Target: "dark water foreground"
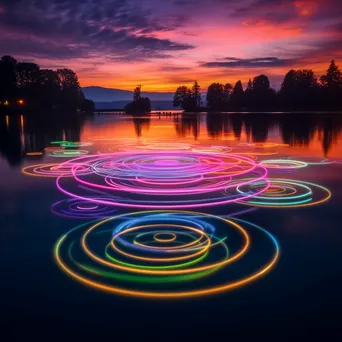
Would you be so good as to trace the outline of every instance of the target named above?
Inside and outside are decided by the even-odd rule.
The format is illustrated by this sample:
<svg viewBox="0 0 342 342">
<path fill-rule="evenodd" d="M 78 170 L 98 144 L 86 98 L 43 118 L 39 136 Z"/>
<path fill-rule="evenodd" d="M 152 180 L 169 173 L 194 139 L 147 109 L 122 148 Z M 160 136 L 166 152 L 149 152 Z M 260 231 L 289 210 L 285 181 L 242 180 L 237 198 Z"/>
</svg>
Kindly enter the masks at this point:
<svg viewBox="0 0 342 342">
<path fill-rule="evenodd" d="M 67 340 L 104 340 L 108 337 L 119 341 L 132 340 L 147 341 L 152 336 L 158 341 L 194 340 L 198 338 L 207 338 L 212 341 L 257 339 L 264 335 L 275 340 L 312 340 L 340 341 L 342 336 L 340 325 L 342 314 L 341 232 L 342 212 L 342 118 L 339 114 L 319 115 L 202 114 L 172 117 L 96 117 L 90 121 L 74 119 L 53 122 L 18 116 L 0 117 L 0 223 L 0 271 L 1 335 L 5 336 L 4 341 L 41 337 L 48 341 L 60 338 Z M 149 300 L 109 294 L 84 286 L 64 274 L 57 266 L 53 256 L 53 248 L 59 237 L 74 227 L 88 220 L 68 218 L 53 214 L 51 206 L 66 197 L 56 188 L 55 179 L 25 176 L 20 170 L 28 165 L 61 162 L 44 150 L 54 140 L 83 141 L 94 141 L 91 152 L 113 153 L 112 144 L 142 143 L 193 144 L 200 146 L 225 146 L 241 152 L 249 144 L 253 151 L 276 152 L 280 154 L 266 158 L 290 157 L 294 159 L 314 163 L 290 173 L 276 173 L 276 177 L 306 181 L 324 186 L 332 192 L 331 200 L 316 206 L 284 209 L 259 208 L 240 217 L 267 229 L 275 236 L 280 245 L 280 259 L 272 271 L 257 281 L 236 290 L 212 296 L 178 300 Z M 241 209 L 241 205 L 233 204 L 198 210 L 204 213 L 216 215 L 226 215 Z M 135 210 L 117 208 L 117 214 L 130 213 Z M 259 251 L 255 258 L 262 257 L 263 251 Z"/>
</svg>

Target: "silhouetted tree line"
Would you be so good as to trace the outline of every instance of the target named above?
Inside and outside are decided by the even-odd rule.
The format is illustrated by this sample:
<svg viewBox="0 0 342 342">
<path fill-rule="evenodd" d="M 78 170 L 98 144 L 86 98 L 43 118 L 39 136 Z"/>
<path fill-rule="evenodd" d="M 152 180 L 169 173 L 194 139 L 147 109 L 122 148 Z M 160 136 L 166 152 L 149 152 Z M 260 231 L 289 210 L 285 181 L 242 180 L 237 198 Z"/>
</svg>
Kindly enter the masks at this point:
<svg viewBox="0 0 342 342">
<path fill-rule="evenodd" d="M 269 78 L 265 75 L 260 75 L 249 81 L 245 91 L 240 80 L 236 83 L 234 87 L 230 84 L 213 83 L 208 88 L 206 99 L 207 107 L 202 109 L 214 111 L 270 111 L 281 110 L 292 111 L 315 110 L 342 110 L 342 73 L 333 59 L 325 74 L 318 79 L 312 70 L 306 69 L 290 70 L 285 76 L 279 92 L 271 88 Z M 180 106 L 186 111 L 197 111 L 201 110 L 201 100 L 200 87 L 197 81 L 195 81 L 192 89 L 185 86 L 178 87 L 175 93 L 173 103 L 176 108 Z"/>
<path fill-rule="evenodd" d="M 142 97 L 141 94 L 141 86 L 139 85 L 134 89 L 133 94 L 133 102 L 127 104 L 125 108 L 125 112 L 129 114 L 139 114 L 150 113 L 151 111 L 151 103 L 149 98 L 147 97 Z"/>
<path fill-rule="evenodd" d="M 200 87 L 197 81 L 195 81 L 191 89 L 185 86 L 182 86 L 178 87 L 176 91 L 174 96 L 173 103 L 174 107 L 181 107 L 186 111 L 195 111 L 199 109 L 201 105 L 201 98 Z"/>
<path fill-rule="evenodd" d="M 93 111 L 95 107 L 93 101 L 86 99 L 81 89 L 76 73 L 70 69 L 65 68 L 56 70 L 42 69 L 35 63 L 19 62 L 11 56 L 3 56 L 0 60 L 0 108 L 7 109 L 34 110 L 55 111 L 59 110 L 66 111 L 74 111 L 78 110 L 87 111 Z"/>
</svg>

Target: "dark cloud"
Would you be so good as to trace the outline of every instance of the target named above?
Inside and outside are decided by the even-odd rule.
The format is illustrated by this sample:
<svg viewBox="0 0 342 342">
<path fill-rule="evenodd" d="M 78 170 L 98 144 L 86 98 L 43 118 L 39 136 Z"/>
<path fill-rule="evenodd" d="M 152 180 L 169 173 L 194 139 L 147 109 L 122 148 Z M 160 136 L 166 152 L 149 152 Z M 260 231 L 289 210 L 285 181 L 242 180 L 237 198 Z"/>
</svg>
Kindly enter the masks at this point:
<svg viewBox="0 0 342 342">
<path fill-rule="evenodd" d="M 181 71 L 188 71 L 193 69 L 191 67 L 179 66 L 169 65 L 165 65 L 157 69 L 160 71 L 168 72 Z"/>
<path fill-rule="evenodd" d="M 251 17 L 253 18 L 257 17 L 259 20 L 264 19 L 264 20 L 279 21 L 285 21 L 293 18 L 295 10 L 293 6 L 293 0 L 254 0 L 256 1 L 251 1 L 243 6 L 236 8 L 234 12 L 234 17 L 247 18 Z"/>
<path fill-rule="evenodd" d="M 236 67 L 243 68 L 261 68 L 259 67 L 267 68 L 272 67 L 289 66 L 294 64 L 296 60 L 290 59 L 282 59 L 275 57 L 254 58 L 248 59 L 243 59 L 232 57 L 228 57 L 223 60 L 219 61 L 202 63 L 201 66 L 207 67 L 236 68 Z"/>
<path fill-rule="evenodd" d="M 232 7 L 235 3 L 239 3 L 242 1 L 240 0 L 228 0 L 230 1 L 224 0 L 174 0 L 172 5 L 179 6 L 192 6 L 201 7 L 210 6 L 212 9 L 214 5 L 215 6 L 220 5 L 221 7 L 224 6 L 227 8 Z"/>
<path fill-rule="evenodd" d="M 191 44 L 183 44 L 167 39 L 157 38 L 153 33 L 174 30 L 175 22 L 179 24 L 182 17 L 162 22 L 154 18 L 152 14 L 139 6 L 139 2 L 132 0 L 37 0 L 33 1 L 19 0 L 5 1 L 0 12 L 0 29 L 2 33 L 0 40 L 0 53 L 25 54 L 48 58 L 69 58 L 84 57 L 98 54 L 107 55 L 112 59 L 140 60 L 146 58 L 169 58 L 169 51 L 178 51 L 192 49 Z"/>
<path fill-rule="evenodd" d="M 99 57 L 111 61 L 139 61 L 153 58 L 168 59 L 177 56 L 176 52 L 190 50 L 195 47 L 190 44 L 181 43 L 175 39 L 162 39 L 171 31 L 176 31 L 167 36 L 176 37 L 181 36 L 191 41 L 191 37 L 202 33 L 195 19 L 205 20 L 206 16 L 211 25 L 216 16 L 227 16 L 227 27 L 243 24 L 250 26 L 261 26 L 266 22 L 276 29 L 298 29 L 312 37 L 314 33 L 327 32 L 323 39 L 308 43 L 305 50 L 298 48 L 298 41 L 289 34 L 286 44 L 279 37 L 279 47 L 265 46 L 268 55 L 282 56 L 282 58 L 271 57 L 265 58 L 243 59 L 229 58 L 221 60 L 207 60 L 201 64 L 206 67 L 222 67 L 229 74 L 228 68 L 248 68 L 290 66 L 297 61 L 302 62 L 305 53 L 329 54 L 341 48 L 341 40 L 336 36 L 342 33 L 341 16 L 342 0 L 311 1 L 301 0 L 175 0 L 161 2 L 160 0 L 0 0 L 0 54 L 13 54 L 20 58 L 38 58 L 54 60 L 64 60 L 80 58 Z M 318 6 L 310 15 L 299 18 L 301 6 Z M 166 65 L 164 71 L 179 71 L 186 70 Z M 217 46 L 213 51 L 212 58 L 221 54 L 221 47 Z M 250 40 L 253 46 L 253 27 L 250 27 L 251 36 Z M 235 33 L 227 29 L 227 39 Z M 298 56 L 297 60 L 284 58 Z M 307 43 L 299 40 L 303 46 Z"/>
</svg>

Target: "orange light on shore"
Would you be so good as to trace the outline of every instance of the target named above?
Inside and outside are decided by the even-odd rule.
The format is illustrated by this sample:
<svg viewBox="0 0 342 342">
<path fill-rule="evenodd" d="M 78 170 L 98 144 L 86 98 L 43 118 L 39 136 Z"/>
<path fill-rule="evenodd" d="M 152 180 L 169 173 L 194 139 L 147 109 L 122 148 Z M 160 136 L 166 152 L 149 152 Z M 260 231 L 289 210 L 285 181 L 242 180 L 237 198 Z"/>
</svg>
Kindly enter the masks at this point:
<svg viewBox="0 0 342 342">
<path fill-rule="evenodd" d="M 18 100 L 18 104 L 23 105 L 24 104 L 24 100 L 20 99 Z"/>
<path fill-rule="evenodd" d="M 7 105 L 5 106 L 9 105 L 9 103 L 6 99 L 6 101 L 4 101 L 4 105 Z"/>
<path fill-rule="evenodd" d="M 29 152 L 25 154 L 28 156 L 39 156 L 43 154 L 42 152 Z"/>
</svg>

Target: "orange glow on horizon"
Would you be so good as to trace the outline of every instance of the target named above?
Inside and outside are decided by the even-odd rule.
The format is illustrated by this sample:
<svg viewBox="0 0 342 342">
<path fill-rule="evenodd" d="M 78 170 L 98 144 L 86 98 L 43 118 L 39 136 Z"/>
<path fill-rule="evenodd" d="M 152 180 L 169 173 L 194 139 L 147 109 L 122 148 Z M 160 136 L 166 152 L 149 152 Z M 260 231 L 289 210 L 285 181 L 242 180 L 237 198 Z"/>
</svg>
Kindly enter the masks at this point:
<svg viewBox="0 0 342 342">
<path fill-rule="evenodd" d="M 209 68 L 199 67 L 194 70 L 181 72 L 183 77 L 187 79 L 187 82 L 178 81 L 174 81 L 170 78 L 175 76 L 174 72 L 172 77 L 169 73 L 161 74 L 155 81 L 145 82 L 143 88 L 143 92 L 175 92 L 178 86 L 183 85 L 190 87 L 196 79 L 199 83 L 202 91 L 206 91 L 210 84 L 217 82 L 224 84 L 229 83 L 233 85 L 240 80 L 245 88 L 249 79 L 253 79 L 256 75 L 265 74 L 272 80 L 270 86 L 278 89 L 285 75 L 290 69 L 313 69 L 317 78 L 324 74 L 328 68 L 330 61 L 328 56 L 324 62 L 315 62 L 315 58 L 313 55 L 312 60 L 308 59 L 307 62 L 299 62 L 295 65 L 286 67 L 260 68 L 247 69 L 241 68 L 226 69 L 230 74 L 225 74 L 224 68 Z M 97 85 L 107 88 L 111 88 L 132 91 L 140 81 L 136 75 L 144 74 L 147 78 L 149 74 L 149 70 L 145 69 L 119 80 L 113 80 L 110 78 L 100 78 L 96 79 L 96 84 L 94 78 L 89 78 L 81 73 L 79 74 L 81 85 L 84 87 Z M 338 65 L 342 68 L 342 53 L 340 58 L 335 60 Z M 271 84 L 275 76 L 279 81 L 277 84 Z"/>
</svg>

